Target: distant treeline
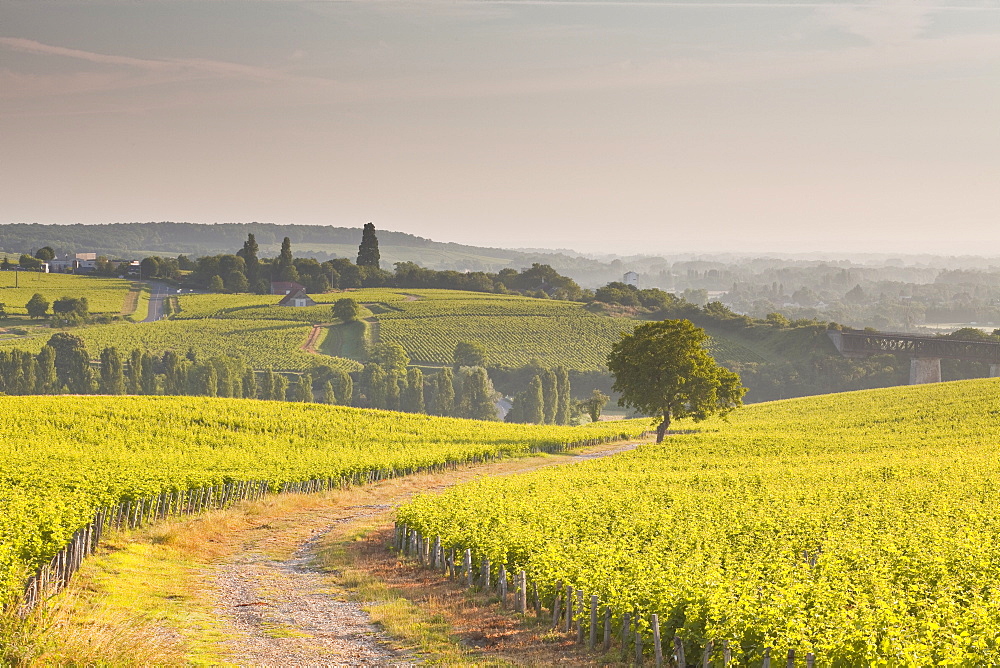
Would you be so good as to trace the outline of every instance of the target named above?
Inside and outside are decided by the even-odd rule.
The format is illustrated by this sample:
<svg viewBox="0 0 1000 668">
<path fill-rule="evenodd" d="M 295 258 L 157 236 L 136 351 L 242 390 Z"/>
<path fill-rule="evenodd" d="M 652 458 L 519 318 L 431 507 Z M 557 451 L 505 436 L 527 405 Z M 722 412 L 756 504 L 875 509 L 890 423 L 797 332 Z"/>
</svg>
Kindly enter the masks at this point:
<svg viewBox="0 0 1000 668">
<path fill-rule="evenodd" d="M 53 335 L 37 355 L 20 349 L 0 351 L 0 393 L 9 395 L 90 394 L 119 395 L 176 395 L 245 398 L 280 401 L 314 402 L 483 420 L 499 420 L 497 404 L 502 395 L 496 392 L 486 369 L 481 366 L 449 366 L 426 376 L 420 368 L 408 367 L 410 359 L 399 344 L 376 345 L 362 371 L 352 373 L 322 364 L 309 372 L 290 374 L 249 368 L 241 359 L 227 356 L 201 358 L 191 349 L 184 356 L 170 350 L 158 354 L 136 349 L 124 356 L 114 347 L 103 348 L 96 364 L 91 360 L 82 338 L 63 332 Z M 538 416 L 521 397 L 517 404 L 523 411 L 510 421 L 568 425 L 571 418 L 568 373 L 561 369 L 539 371 L 546 378 L 544 394 L 538 394 Z"/>
<path fill-rule="evenodd" d="M 320 262 L 314 258 L 297 258 L 293 256 L 290 238 L 284 238 L 278 258 L 259 258 L 259 245 L 254 235 L 250 234 L 241 249 L 235 253 L 201 257 L 193 260 L 184 255 L 174 258 L 151 256 L 141 261 L 143 278 L 161 278 L 215 292 L 270 294 L 272 282 L 298 282 L 311 294 L 320 294 L 335 289 L 383 287 L 406 288 L 440 288 L 504 294 L 521 294 L 535 297 L 574 300 L 592 298 L 593 294 L 583 290 L 573 280 L 559 274 L 548 265 L 536 264 L 524 270 L 503 269 L 496 273 L 478 272 L 439 271 L 424 268 L 411 262 L 396 262 L 394 272 L 386 271 L 379 266 L 376 246 L 374 263 L 356 264 L 346 257 Z"/>
</svg>

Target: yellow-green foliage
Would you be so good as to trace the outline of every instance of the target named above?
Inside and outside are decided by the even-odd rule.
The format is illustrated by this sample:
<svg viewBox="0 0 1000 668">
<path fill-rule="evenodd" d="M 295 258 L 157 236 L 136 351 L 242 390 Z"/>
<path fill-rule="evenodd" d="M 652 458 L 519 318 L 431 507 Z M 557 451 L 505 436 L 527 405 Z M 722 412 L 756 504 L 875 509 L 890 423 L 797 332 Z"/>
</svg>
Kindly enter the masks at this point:
<svg viewBox="0 0 1000 668">
<path fill-rule="evenodd" d="M 667 643 L 677 632 L 687 645 L 688 656 L 699 656 L 707 640 L 731 642 L 738 665 L 759 665 L 763 647 L 816 653 L 819 665 L 1000 665 L 1000 540 L 1000 380 L 982 380 L 850 393 L 756 405 L 739 410 L 727 420 L 680 426 L 697 430 L 669 436 L 665 442 L 603 460 L 464 485 L 437 496 L 424 496 L 401 510 L 398 518 L 453 547 L 466 548 L 512 570 L 524 568 L 547 596 L 558 580 L 596 594 L 617 613 L 641 613 L 648 630 L 649 613 L 658 612 Z"/>
<path fill-rule="evenodd" d="M 5 303 L 7 313 L 13 315 L 28 316 L 25 306 L 35 293 L 41 293 L 50 303 L 64 296 L 87 298 L 89 311 L 93 314 L 101 313 L 116 314 L 120 313 L 131 284 L 128 280 L 112 278 L 101 278 L 61 274 L 48 274 L 37 272 L 18 271 L 17 282 L 19 287 L 15 288 L 15 271 L 2 271 L 0 275 L 0 302 Z"/>
<path fill-rule="evenodd" d="M 318 478 L 332 478 L 380 469 L 405 470 L 488 455 L 525 453 L 534 447 L 641 432 L 648 423 L 639 421 L 571 427 L 512 425 L 311 404 L 183 397 L 0 397 L 0 598 L 13 592 L 28 569 L 47 561 L 79 527 L 91 519 L 97 509 L 126 499 L 232 481 L 263 480 L 274 484 Z"/>
</svg>

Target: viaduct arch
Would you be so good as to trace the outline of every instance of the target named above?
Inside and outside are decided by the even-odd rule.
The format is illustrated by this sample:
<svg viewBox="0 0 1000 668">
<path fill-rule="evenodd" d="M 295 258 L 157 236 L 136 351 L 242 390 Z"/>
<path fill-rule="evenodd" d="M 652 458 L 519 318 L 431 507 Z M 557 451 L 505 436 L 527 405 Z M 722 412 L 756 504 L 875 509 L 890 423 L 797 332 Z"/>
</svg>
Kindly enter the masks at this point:
<svg viewBox="0 0 1000 668">
<path fill-rule="evenodd" d="M 989 363 L 989 377 L 1000 377 L 1000 342 L 971 341 L 871 331 L 829 330 L 828 334 L 839 352 L 846 357 L 864 357 L 875 354 L 890 353 L 902 353 L 911 356 L 910 385 L 941 381 L 940 359 L 955 359 Z"/>
</svg>

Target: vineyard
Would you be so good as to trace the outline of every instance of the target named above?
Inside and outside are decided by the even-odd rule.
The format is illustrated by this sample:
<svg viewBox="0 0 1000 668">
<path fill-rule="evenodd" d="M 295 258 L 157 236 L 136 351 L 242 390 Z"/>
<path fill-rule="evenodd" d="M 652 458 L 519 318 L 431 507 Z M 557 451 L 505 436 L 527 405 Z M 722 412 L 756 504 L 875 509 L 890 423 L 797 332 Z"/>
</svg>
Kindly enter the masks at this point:
<svg viewBox="0 0 1000 668">
<path fill-rule="evenodd" d="M 176 319 L 248 320 L 272 320 L 323 323 L 332 321 L 331 304 L 339 298 L 349 297 L 368 307 L 361 317 L 373 315 L 378 319 L 380 341 L 402 344 L 415 363 L 434 365 L 450 365 L 455 345 L 461 340 L 481 341 L 490 352 L 489 363 L 500 366 L 519 367 L 536 357 L 548 365 L 587 370 L 599 369 L 611 345 L 622 332 L 631 331 L 636 321 L 594 315 L 576 303 L 448 290 L 420 290 L 396 291 L 378 288 L 314 296 L 325 302 L 313 307 L 295 308 L 276 306 L 277 296 L 184 295 L 181 299 L 181 312 Z M 201 326 L 192 324 L 192 332 Z"/>
<path fill-rule="evenodd" d="M 5 303 L 7 314 L 27 317 L 25 306 L 35 293 L 40 293 L 50 302 L 64 296 L 87 298 L 90 314 L 116 314 L 120 313 L 132 283 L 125 279 L 104 278 L 22 271 L 18 272 L 8 271 L 1 271 L 0 276 L 0 302 Z M 18 286 L 14 288 L 16 279 Z"/>
<path fill-rule="evenodd" d="M 649 445 L 608 459 L 498 479 L 485 479 L 417 500 L 399 511 L 398 521 L 441 543 L 444 554 L 471 552 L 477 573 L 488 559 L 494 572 L 525 573 L 546 606 L 553 606 L 556 591 L 571 587 L 588 603 L 592 594 L 609 612 L 616 639 L 627 614 L 647 652 L 653 653 L 652 615 L 656 614 L 667 656 L 676 633 L 688 658 L 732 652 L 733 665 L 760 665 L 767 651 L 775 658 L 792 649 L 800 656 L 813 652 L 818 666 L 953 665 L 997 665 L 1000 661 L 1000 596 L 998 590 L 1000 507 L 1000 385 L 995 379 L 875 390 L 756 405 L 739 410 L 727 419 L 684 426 L 661 446 Z M 583 639 L 595 617 L 580 606 L 573 609 Z"/>
<path fill-rule="evenodd" d="M 483 458 L 559 449 L 563 443 L 639 434 L 648 422 L 605 423 L 584 427 L 553 427 L 510 425 L 309 404 L 291 404 L 260 401 L 177 397 L 61 397 L 1 397 L 3 439 L 0 443 L 0 590 L 6 600 L 17 591 L 27 575 L 52 558 L 80 528 L 91 522 L 97 511 L 120 503 L 213 486 L 252 481 L 273 490 L 292 483 L 347 479 L 375 472 L 386 475 Z"/>
</svg>

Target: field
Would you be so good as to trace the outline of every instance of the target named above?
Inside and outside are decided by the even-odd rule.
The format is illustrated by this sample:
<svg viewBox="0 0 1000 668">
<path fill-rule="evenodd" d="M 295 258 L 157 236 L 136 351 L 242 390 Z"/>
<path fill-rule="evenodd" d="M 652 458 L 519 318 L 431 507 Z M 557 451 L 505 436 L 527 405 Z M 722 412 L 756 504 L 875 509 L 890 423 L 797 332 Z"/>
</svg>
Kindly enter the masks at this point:
<svg viewBox="0 0 1000 668">
<path fill-rule="evenodd" d="M 148 498 L 164 492 L 237 481 L 267 481 L 271 486 L 319 478 L 333 478 L 381 469 L 398 470 L 467 460 L 485 455 L 514 454 L 574 441 L 643 431 L 648 422 L 609 423 L 577 428 L 511 425 L 338 407 L 243 400 L 172 397 L 1 397 L 0 423 L 0 596 L 9 597 L 26 575 L 62 547 L 77 528 L 90 521 L 96 510 L 129 499 Z"/>
<path fill-rule="evenodd" d="M 15 271 L 0 271 L 0 302 L 5 303 L 8 314 L 27 317 L 25 305 L 35 293 L 41 293 L 50 303 L 63 296 L 87 297 L 89 310 L 92 314 L 117 314 L 121 312 L 132 282 L 127 280 L 111 278 L 97 278 L 81 276 L 21 271 L 16 273 L 18 285 L 15 289 Z"/>
<path fill-rule="evenodd" d="M 353 298 L 368 309 L 361 317 L 374 317 L 378 323 L 378 341 L 397 343 L 403 346 L 417 365 L 446 365 L 451 363 L 455 345 L 462 340 L 480 341 L 487 347 L 489 364 L 513 367 L 522 366 L 535 357 L 550 366 L 563 365 L 573 369 L 592 370 L 600 368 L 608 351 L 621 332 L 631 331 L 637 321 L 594 315 L 577 303 L 449 290 L 404 290 L 367 289 L 315 296 L 325 303 L 313 307 L 291 308 L 274 305 L 278 296 L 185 295 L 181 297 L 181 312 L 175 318 L 189 320 L 209 318 L 216 320 L 282 320 L 318 324 L 332 321 L 330 304 L 343 297 Z M 337 349 L 332 343 L 319 348 L 325 352 Z"/>
<path fill-rule="evenodd" d="M 1000 380 L 981 380 L 876 390 L 760 404 L 739 410 L 726 420 L 684 425 L 661 446 L 649 445 L 610 459 L 464 485 L 437 496 L 425 496 L 401 510 L 398 519 L 430 536 L 440 535 L 446 548 L 471 548 L 477 562 L 488 556 L 495 572 L 504 563 L 509 572 L 524 568 L 549 603 L 557 581 L 594 594 L 615 611 L 615 629 L 624 613 L 641 616 L 648 649 L 650 613 L 658 613 L 667 646 L 676 632 L 684 641 L 688 657 L 698 657 L 710 639 L 719 653 L 724 640 L 734 649 L 734 665 L 760 665 L 765 647 L 777 658 L 789 649 L 816 653 L 817 665 L 997 665 L 1000 661 L 1000 589 L 1000 545 L 995 538 L 1000 527 Z"/>
</svg>

